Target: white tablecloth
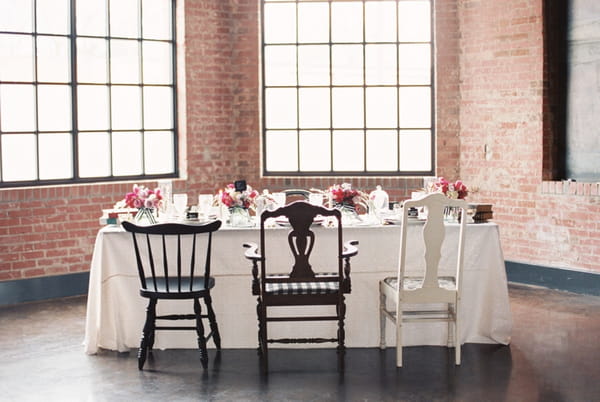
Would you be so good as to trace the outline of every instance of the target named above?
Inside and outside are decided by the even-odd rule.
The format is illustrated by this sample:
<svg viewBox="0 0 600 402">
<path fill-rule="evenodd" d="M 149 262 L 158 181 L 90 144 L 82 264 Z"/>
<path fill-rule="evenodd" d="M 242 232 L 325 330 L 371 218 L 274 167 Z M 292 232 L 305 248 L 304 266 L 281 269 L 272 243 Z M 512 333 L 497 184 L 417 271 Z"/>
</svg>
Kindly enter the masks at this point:
<svg viewBox="0 0 600 402">
<path fill-rule="evenodd" d="M 139 280 L 137 274 L 131 236 L 120 227 L 106 226 L 98 232 L 91 264 L 84 346 L 87 353 L 94 354 L 100 348 L 123 351 L 138 347 L 145 314 L 147 300 L 139 296 Z M 493 223 L 467 225 L 461 311 L 462 325 L 460 337 L 462 343 L 509 343 L 512 325 L 504 261 L 499 239 L 498 226 Z M 213 247 L 212 274 L 216 279 L 216 286 L 211 293 L 224 348 L 253 348 L 257 346 L 256 297 L 251 295 L 251 264 L 244 257 L 243 242 L 258 242 L 259 233 L 258 229 L 241 229 L 223 228 L 214 234 Z M 344 240 L 359 239 L 359 254 L 351 260 L 352 293 L 347 295 L 346 342 L 347 347 L 375 347 L 379 345 L 378 281 L 385 277 L 396 275 L 398 256 L 400 226 L 379 226 L 375 227 L 344 227 Z M 335 337 L 336 322 L 319 322 L 315 323 L 269 323 L 269 337 L 306 336 Z M 404 326 L 404 345 L 446 345 L 447 323 L 418 323 Z M 197 348 L 196 334 L 192 331 L 157 331 L 155 348 Z M 188 301 L 158 301 L 158 314 L 164 314 L 187 309 L 191 312 L 192 304 Z M 336 230 L 317 227 L 317 242 L 335 242 Z M 448 243 L 457 237 L 458 225 L 446 225 Z M 269 239 L 286 237 L 287 229 L 269 229 Z M 423 250 L 412 247 L 407 261 L 418 261 Z M 388 345 L 395 345 L 394 332 L 388 324 L 387 339 Z M 320 248 L 311 261 L 319 261 Z M 279 256 L 268 256 L 272 261 Z M 452 269 L 443 265 L 442 270 Z"/>
</svg>

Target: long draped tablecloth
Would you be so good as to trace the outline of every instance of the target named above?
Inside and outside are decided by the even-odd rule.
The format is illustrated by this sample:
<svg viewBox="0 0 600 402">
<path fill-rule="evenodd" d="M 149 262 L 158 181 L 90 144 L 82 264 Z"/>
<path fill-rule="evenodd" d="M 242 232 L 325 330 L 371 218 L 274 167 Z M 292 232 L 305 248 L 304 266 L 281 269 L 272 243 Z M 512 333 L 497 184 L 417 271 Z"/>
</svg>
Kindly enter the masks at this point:
<svg viewBox="0 0 600 402">
<path fill-rule="evenodd" d="M 84 345 L 86 353 L 93 354 L 100 348 L 123 351 L 138 347 L 148 301 L 139 295 L 139 280 L 136 268 L 131 236 L 119 226 L 105 226 L 98 233 L 91 263 Z M 512 324 L 505 268 L 499 237 L 499 227 L 493 223 L 467 225 L 461 307 L 462 326 L 460 336 L 461 343 L 510 343 Z M 347 347 L 375 347 L 379 345 L 379 304 L 378 283 L 382 278 L 397 275 L 400 227 L 392 225 L 379 226 L 344 226 L 344 240 L 359 240 L 359 254 L 351 260 L 352 292 L 347 295 L 346 342 Z M 217 281 L 212 293 L 213 303 L 224 348 L 257 348 L 256 297 L 251 294 L 251 263 L 244 258 L 242 244 L 246 242 L 258 242 L 259 230 L 255 228 L 232 228 L 224 227 L 213 235 L 212 274 Z M 338 325 L 333 322 L 299 323 L 269 323 L 269 337 L 334 337 Z M 446 345 L 447 323 L 416 323 L 403 326 L 404 345 Z M 197 342 L 194 331 L 157 331 L 155 348 L 197 348 Z M 158 313 L 192 312 L 192 302 L 171 300 L 158 302 Z M 317 244 L 335 244 L 336 230 L 316 226 Z M 458 231 L 458 224 L 446 224 L 446 247 L 454 247 Z M 286 237 L 288 231 L 284 228 L 268 229 L 267 241 Z M 409 248 L 407 262 L 421 261 L 422 247 Z M 267 257 L 271 265 L 284 258 L 289 251 L 282 248 Z M 395 345 L 394 332 L 389 324 L 386 337 L 388 345 Z M 327 247 L 316 250 L 311 261 L 319 261 L 320 255 Z M 442 259 L 441 271 L 449 271 L 453 266 Z M 313 347 L 328 347 L 324 344 Z"/>
</svg>

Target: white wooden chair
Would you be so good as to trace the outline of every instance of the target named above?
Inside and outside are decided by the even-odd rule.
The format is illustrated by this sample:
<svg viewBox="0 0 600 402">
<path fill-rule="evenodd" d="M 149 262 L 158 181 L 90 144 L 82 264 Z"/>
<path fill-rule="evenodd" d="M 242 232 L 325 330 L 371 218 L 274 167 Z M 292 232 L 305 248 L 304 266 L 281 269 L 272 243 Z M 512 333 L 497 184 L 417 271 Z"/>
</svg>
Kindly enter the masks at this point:
<svg viewBox="0 0 600 402">
<path fill-rule="evenodd" d="M 434 193 L 417 200 L 404 201 L 398 272 L 397 277 L 388 277 L 380 282 L 380 348 L 385 349 L 386 327 L 386 319 L 390 319 L 396 327 L 397 367 L 402 367 L 402 323 L 421 321 L 439 321 L 448 322 L 448 346 L 455 346 L 455 365 L 461 365 L 460 327 L 459 314 L 464 242 L 466 219 L 461 219 L 459 225 L 460 231 L 456 249 L 449 250 L 448 247 L 442 247 L 445 235 L 444 211 L 449 207 L 461 210 L 462 217 L 466 217 L 467 202 L 463 200 L 453 200 L 440 193 Z M 416 245 L 415 241 L 422 242 L 424 249 L 424 260 L 425 272 L 417 276 L 408 276 L 406 264 L 407 242 L 413 247 L 422 247 Z M 455 255 L 456 271 L 449 276 L 440 276 L 438 271 L 443 252 Z M 409 221 L 408 211 L 411 207 L 426 208 L 427 216 L 425 223 L 415 222 L 413 227 Z M 407 237 L 409 226 L 423 234 L 422 238 L 415 236 Z M 390 303 L 395 309 L 387 309 L 388 298 Z"/>
</svg>

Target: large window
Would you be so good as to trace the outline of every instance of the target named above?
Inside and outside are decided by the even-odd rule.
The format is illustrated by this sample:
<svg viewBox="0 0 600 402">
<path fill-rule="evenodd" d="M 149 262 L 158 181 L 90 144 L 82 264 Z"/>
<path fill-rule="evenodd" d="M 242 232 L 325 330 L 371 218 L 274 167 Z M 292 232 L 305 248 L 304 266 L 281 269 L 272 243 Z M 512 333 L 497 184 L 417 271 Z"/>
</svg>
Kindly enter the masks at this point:
<svg viewBox="0 0 600 402">
<path fill-rule="evenodd" d="M 175 65 L 173 31 L 174 0 L 0 0 L 0 187 L 107 180 L 137 177 L 146 178 L 173 176 L 177 174 L 177 143 L 174 69 Z"/>
<path fill-rule="evenodd" d="M 420 175 L 433 173 L 433 120 L 432 13 L 430 0 L 324 0 L 262 0 L 263 84 L 263 135 L 264 171 L 266 175 L 339 174 L 362 175 Z"/>
</svg>

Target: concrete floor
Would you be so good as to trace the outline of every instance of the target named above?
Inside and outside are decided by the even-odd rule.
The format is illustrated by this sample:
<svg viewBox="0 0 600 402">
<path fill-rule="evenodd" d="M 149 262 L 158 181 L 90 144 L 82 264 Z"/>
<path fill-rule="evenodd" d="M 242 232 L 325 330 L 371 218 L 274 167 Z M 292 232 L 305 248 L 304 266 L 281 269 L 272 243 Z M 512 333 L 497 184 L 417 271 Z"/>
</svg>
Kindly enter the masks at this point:
<svg viewBox="0 0 600 402">
<path fill-rule="evenodd" d="M 510 285 L 510 292 L 514 323 L 513 340 L 510 346 L 468 344 L 464 346 L 462 366 L 453 366 L 453 354 L 442 347 L 414 347 L 405 349 L 403 369 L 395 369 L 394 347 L 382 352 L 377 349 L 348 349 L 345 374 L 341 375 L 336 370 L 335 350 L 273 350 L 270 357 L 270 375 L 260 376 L 256 350 L 223 350 L 218 357 L 214 350 L 209 351 L 209 370 L 202 370 L 197 350 L 174 350 L 156 351 L 153 361 L 147 361 L 145 371 L 138 371 L 135 352 L 121 354 L 107 350 L 95 356 L 86 355 L 82 348 L 86 302 L 85 297 L 80 297 L 0 307 L 0 401 L 180 401 L 197 400 L 224 401 L 578 401 L 600 401 L 600 297 L 584 296 L 543 289 Z"/>
</svg>

